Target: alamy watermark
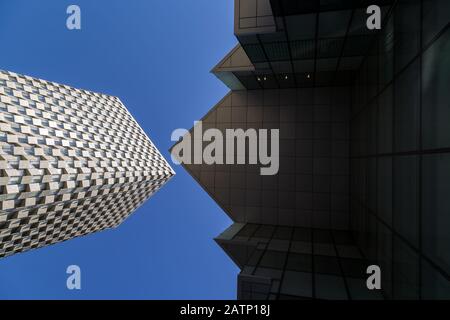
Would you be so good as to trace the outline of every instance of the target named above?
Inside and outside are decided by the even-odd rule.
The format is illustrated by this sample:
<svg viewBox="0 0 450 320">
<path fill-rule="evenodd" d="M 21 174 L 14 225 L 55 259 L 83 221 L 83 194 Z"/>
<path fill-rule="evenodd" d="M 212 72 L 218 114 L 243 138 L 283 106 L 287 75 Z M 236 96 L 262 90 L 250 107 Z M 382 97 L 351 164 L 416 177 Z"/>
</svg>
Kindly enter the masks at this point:
<svg viewBox="0 0 450 320">
<path fill-rule="evenodd" d="M 369 276 L 367 279 L 366 284 L 368 289 L 371 290 L 380 290 L 381 288 L 381 268 L 377 265 L 370 265 L 369 267 L 368 265 L 366 272 Z"/>
<path fill-rule="evenodd" d="M 210 128 L 204 131 L 202 121 L 194 122 L 193 135 L 187 129 L 177 129 L 172 132 L 171 140 L 180 142 L 173 147 L 171 154 L 172 160 L 175 164 L 205 164 L 209 165 L 218 164 L 225 164 L 229 165 L 238 164 L 242 164 L 261 165 L 260 172 L 261 175 L 277 175 L 279 168 L 279 129 L 232 129 L 225 129 L 225 134 L 220 130 L 216 128 Z"/>
<path fill-rule="evenodd" d="M 375 5 L 371 5 L 367 8 L 366 13 L 370 15 L 366 21 L 366 25 L 369 30 L 380 30 L 381 28 L 381 9 L 379 6 Z"/>
<path fill-rule="evenodd" d="M 81 30 L 81 9 L 79 5 L 72 4 L 67 7 L 66 12 L 69 15 L 66 21 L 66 27 L 70 30 Z M 377 30 L 381 29 L 381 8 L 377 5 L 371 5 L 367 7 L 366 13 L 370 15 L 366 21 L 366 25 L 369 30 Z"/>
<path fill-rule="evenodd" d="M 72 290 L 81 290 L 81 270 L 79 266 L 77 265 L 71 265 L 67 267 L 66 272 L 69 276 L 66 281 L 66 285 L 67 289 Z"/>
<path fill-rule="evenodd" d="M 77 5 L 71 5 L 67 7 L 66 12 L 69 15 L 66 21 L 66 25 L 67 29 L 72 30 L 81 30 L 81 10 L 79 6 Z"/>
</svg>

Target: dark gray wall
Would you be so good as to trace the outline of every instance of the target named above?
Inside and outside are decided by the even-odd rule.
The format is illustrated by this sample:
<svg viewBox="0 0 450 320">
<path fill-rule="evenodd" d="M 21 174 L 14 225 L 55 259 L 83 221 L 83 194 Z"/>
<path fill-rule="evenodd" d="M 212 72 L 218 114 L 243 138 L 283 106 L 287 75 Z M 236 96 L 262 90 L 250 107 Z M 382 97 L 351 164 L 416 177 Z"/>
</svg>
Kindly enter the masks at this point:
<svg viewBox="0 0 450 320">
<path fill-rule="evenodd" d="M 234 91 L 223 100 L 203 119 L 205 129 L 211 127 L 223 130 L 233 128 L 280 129 L 280 164 L 279 173 L 274 176 L 260 176 L 259 165 L 189 165 L 185 166 L 227 213 L 237 222 L 243 222 L 349 230 L 349 127 L 350 89 L 345 87 L 333 88 L 305 88 L 299 89 Z"/>
<path fill-rule="evenodd" d="M 352 226 L 360 246 L 369 258 L 377 261 L 382 268 L 383 287 L 388 297 L 418 299 L 450 298 L 450 165 L 450 96 L 449 92 L 450 78 L 450 29 L 450 1 L 399 1 L 377 42 L 362 65 L 353 90 L 351 132 L 352 212 L 351 216 Z"/>
</svg>

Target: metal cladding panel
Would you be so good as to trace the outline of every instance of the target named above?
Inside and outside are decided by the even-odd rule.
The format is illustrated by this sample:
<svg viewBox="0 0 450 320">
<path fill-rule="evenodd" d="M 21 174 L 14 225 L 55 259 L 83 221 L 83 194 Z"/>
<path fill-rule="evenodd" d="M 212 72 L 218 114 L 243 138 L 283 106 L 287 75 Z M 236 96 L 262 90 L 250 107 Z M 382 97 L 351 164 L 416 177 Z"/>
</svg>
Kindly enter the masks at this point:
<svg viewBox="0 0 450 320">
<path fill-rule="evenodd" d="M 0 257 L 55 243 L 108 228 L 117 226 L 173 176 L 174 172 L 118 98 L 75 88 L 0 70 Z"/>
</svg>

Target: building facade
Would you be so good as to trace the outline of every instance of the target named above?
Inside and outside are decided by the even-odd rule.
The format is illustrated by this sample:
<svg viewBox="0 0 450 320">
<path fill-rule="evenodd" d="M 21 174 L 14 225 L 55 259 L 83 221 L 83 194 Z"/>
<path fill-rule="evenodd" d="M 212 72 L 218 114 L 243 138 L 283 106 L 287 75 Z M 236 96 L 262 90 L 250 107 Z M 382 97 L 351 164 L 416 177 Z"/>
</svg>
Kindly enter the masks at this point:
<svg viewBox="0 0 450 320">
<path fill-rule="evenodd" d="M 239 44 L 211 71 L 232 90 L 202 119 L 204 127 L 222 129 L 280 129 L 280 167 L 277 176 L 261 176 L 256 165 L 208 165 L 184 164 L 185 168 L 213 198 L 235 223 L 215 240 L 241 269 L 238 279 L 238 298 L 249 299 L 450 299 L 450 237 L 450 201 L 447 195 L 450 191 L 450 133 L 447 122 L 450 112 L 449 79 L 450 53 L 450 5 L 446 0 L 351 1 L 235 0 L 235 33 Z M 381 31 L 367 28 L 367 6 L 377 4 L 381 10 Z M 381 290 L 369 290 L 367 286 L 367 268 L 373 264 L 381 269 Z"/>
<path fill-rule="evenodd" d="M 175 173 L 118 98 L 91 92 L 10 72 L 0 71 L 0 258 L 31 249 L 48 245 L 109 228 L 116 227 L 172 177 Z"/>
</svg>

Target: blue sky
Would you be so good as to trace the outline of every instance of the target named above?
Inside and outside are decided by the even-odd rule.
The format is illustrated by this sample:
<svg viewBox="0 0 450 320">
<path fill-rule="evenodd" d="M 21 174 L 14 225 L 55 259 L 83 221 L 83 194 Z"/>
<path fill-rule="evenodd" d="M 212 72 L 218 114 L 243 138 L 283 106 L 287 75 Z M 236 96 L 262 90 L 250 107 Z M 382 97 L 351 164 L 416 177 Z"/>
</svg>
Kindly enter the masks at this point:
<svg viewBox="0 0 450 320">
<path fill-rule="evenodd" d="M 226 94 L 227 88 L 211 74 L 210 69 L 237 43 L 233 33 L 233 0 L 199 0 L 191 1 L 169 0 L 39 0 L 1 0 L 0 5 L 0 69 L 7 70 L 94 91 L 118 96 L 124 103 L 165 157 L 169 160 L 170 136 L 175 128 L 189 128 Z M 84 299 L 234 299 L 236 295 L 236 277 L 238 269 L 212 239 L 232 223 L 225 214 L 181 167 L 174 166 L 177 175 L 151 199 L 117 229 L 102 232 L 0 260 L 0 299 Z M 66 287 L 66 267 L 72 264 L 80 265 L 82 273 L 82 291 L 69 291 Z M 66 27 L 66 8 L 71 4 L 80 5 L 82 13 L 82 31 L 69 31 Z"/>
</svg>

